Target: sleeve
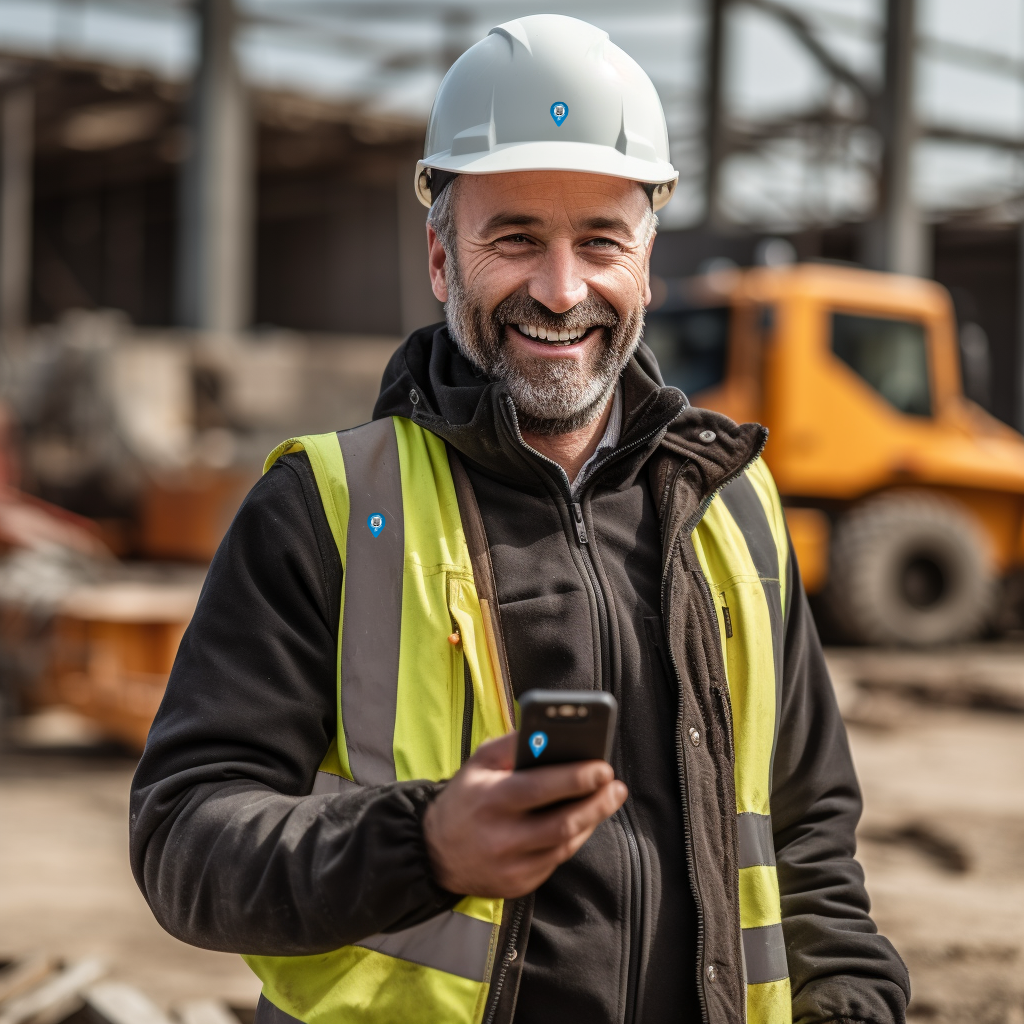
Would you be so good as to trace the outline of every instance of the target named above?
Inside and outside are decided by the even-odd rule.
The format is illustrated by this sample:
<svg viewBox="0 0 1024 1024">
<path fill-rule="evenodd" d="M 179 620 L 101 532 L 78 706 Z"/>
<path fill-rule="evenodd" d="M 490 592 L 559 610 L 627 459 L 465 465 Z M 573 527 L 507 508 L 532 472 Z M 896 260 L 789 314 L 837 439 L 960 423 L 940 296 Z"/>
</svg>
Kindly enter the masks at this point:
<svg viewBox="0 0 1024 1024">
<path fill-rule="evenodd" d="M 863 807 L 846 734 L 792 548 L 790 552 L 781 718 L 773 772 L 772 813 L 785 940 L 792 986 L 794 1024 L 903 1023 L 910 992 L 908 970 L 890 942 L 876 932 L 861 866 L 855 861 L 855 830 Z"/>
<path fill-rule="evenodd" d="M 325 952 L 377 933 L 410 926 L 454 905 L 458 898 L 440 888 L 432 877 L 421 826 L 422 814 L 439 787 L 429 782 L 403 782 L 341 795 L 309 795 L 319 766 L 335 733 L 337 632 L 342 569 L 305 453 L 285 456 L 254 487 L 237 514 L 212 563 L 193 618 L 183 639 L 131 791 L 130 854 L 134 876 L 161 926 L 183 941 L 212 949 L 262 955 L 305 955 Z"/>
</svg>

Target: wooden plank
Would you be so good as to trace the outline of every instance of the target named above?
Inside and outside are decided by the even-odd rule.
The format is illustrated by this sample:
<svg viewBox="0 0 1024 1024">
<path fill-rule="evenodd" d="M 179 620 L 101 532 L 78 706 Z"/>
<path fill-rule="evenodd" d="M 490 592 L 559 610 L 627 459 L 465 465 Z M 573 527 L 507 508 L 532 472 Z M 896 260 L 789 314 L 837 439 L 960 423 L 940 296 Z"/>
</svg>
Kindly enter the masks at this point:
<svg viewBox="0 0 1024 1024">
<path fill-rule="evenodd" d="M 0 973 L 0 1004 L 26 991 L 36 985 L 49 975 L 56 967 L 56 958 L 43 954 L 36 954 L 14 961 Z"/>
<path fill-rule="evenodd" d="M 85 1002 L 92 1011 L 109 1024 L 172 1024 L 169 1017 L 161 1010 L 142 992 L 130 985 L 120 982 L 109 981 L 93 985 L 84 992 Z"/>
<path fill-rule="evenodd" d="M 23 1024 L 52 1010 L 59 1005 L 66 1003 L 88 986 L 93 984 L 107 972 L 106 964 L 98 959 L 88 959 L 71 964 L 59 973 L 50 977 L 41 984 L 19 996 L 8 1000 L 0 1010 L 0 1024 Z"/>
<path fill-rule="evenodd" d="M 185 1002 L 175 1007 L 175 1014 L 181 1024 L 239 1024 L 239 1020 L 222 1001 L 209 999 Z"/>
</svg>

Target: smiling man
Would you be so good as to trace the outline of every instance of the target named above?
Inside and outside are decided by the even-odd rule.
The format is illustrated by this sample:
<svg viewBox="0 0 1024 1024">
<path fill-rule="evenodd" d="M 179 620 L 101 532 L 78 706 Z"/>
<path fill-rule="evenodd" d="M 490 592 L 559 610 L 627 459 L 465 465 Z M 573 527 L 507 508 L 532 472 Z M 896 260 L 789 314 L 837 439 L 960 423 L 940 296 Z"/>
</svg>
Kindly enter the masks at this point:
<svg viewBox="0 0 1024 1024">
<path fill-rule="evenodd" d="M 808 1024 L 903 1021 L 909 989 L 903 962 L 875 929 L 854 850 L 860 799 L 841 720 L 788 540 L 777 492 L 761 458 L 766 432 L 690 406 L 680 391 L 665 387 L 641 336 L 657 210 L 674 189 L 663 112 L 649 79 L 602 31 L 565 17 L 537 16 L 501 25 L 457 61 L 438 91 L 415 187 L 427 205 L 430 276 L 447 321 L 412 334 L 391 359 L 371 423 L 348 431 L 293 439 L 278 447 L 221 545 L 181 648 L 132 790 L 132 865 L 159 922 L 185 942 L 242 953 L 264 984 L 256 1024 L 403 1022 Z M 531 688 L 610 690 L 621 708 L 612 760 L 513 771 L 517 698 Z"/>
</svg>

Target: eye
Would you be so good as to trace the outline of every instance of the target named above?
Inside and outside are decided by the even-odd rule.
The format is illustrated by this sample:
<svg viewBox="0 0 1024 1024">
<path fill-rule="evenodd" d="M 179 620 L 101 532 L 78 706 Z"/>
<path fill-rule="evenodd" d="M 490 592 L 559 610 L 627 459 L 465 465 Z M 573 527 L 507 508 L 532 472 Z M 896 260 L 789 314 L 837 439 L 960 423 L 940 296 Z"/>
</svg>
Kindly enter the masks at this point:
<svg viewBox="0 0 1024 1024">
<path fill-rule="evenodd" d="M 504 236 L 496 240 L 499 243 L 518 244 L 516 245 L 530 244 L 532 240 L 525 234 L 518 233 L 515 234 Z"/>
<path fill-rule="evenodd" d="M 620 248 L 619 243 L 609 238 L 600 237 L 591 239 L 584 243 L 585 247 L 596 249 L 603 249 Z"/>
</svg>

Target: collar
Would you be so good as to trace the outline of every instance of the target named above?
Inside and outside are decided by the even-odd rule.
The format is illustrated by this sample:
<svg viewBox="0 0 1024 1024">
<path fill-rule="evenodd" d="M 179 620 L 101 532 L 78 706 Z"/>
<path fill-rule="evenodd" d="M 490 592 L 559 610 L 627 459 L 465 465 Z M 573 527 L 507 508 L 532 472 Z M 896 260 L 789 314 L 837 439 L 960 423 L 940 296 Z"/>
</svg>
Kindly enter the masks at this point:
<svg viewBox="0 0 1024 1024">
<path fill-rule="evenodd" d="M 618 446 L 621 434 L 622 420 L 622 386 L 618 385 L 615 390 L 612 400 L 612 407 L 604 433 L 596 449 L 582 467 L 571 484 L 570 490 L 573 498 L 577 497 L 597 461 L 609 450 Z"/>
</svg>

